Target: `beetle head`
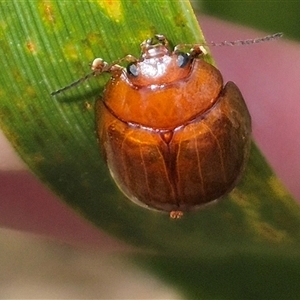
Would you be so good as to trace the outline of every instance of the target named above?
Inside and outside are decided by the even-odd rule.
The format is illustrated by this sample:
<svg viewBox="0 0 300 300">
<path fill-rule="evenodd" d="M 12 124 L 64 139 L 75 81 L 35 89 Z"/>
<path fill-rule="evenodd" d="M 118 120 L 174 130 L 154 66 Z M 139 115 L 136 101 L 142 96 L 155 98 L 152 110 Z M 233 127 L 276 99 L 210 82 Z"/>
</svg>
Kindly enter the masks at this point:
<svg viewBox="0 0 300 300">
<path fill-rule="evenodd" d="M 157 34 L 152 38 L 150 38 L 142 42 L 140 46 L 141 48 L 142 53 L 141 58 L 143 59 L 147 59 L 157 57 L 159 57 L 170 54 L 170 52 L 168 48 L 168 42 L 164 35 L 158 34 Z"/>
<path fill-rule="evenodd" d="M 152 38 L 150 38 L 141 43 L 141 55 L 139 59 L 130 63 L 127 67 L 128 82 L 133 85 L 141 87 L 143 86 L 164 85 L 186 77 L 189 73 L 190 69 L 188 65 L 182 62 L 183 57 L 181 53 L 177 53 L 170 51 L 168 42 L 164 35 L 157 34 Z"/>
</svg>

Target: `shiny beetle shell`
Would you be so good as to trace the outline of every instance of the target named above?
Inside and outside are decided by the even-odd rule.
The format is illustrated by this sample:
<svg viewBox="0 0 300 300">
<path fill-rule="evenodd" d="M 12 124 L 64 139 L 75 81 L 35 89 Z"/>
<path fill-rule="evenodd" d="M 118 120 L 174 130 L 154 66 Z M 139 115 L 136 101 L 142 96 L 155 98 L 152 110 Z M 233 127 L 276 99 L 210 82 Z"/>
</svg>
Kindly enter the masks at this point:
<svg viewBox="0 0 300 300">
<path fill-rule="evenodd" d="M 215 67 L 204 61 L 201 47 L 195 47 L 188 53 L 181 53 L 177 48 L 171 53 L 163 36 L 159 35 L 155 39 L 150 39 L 141 44 L 142 52 L 141 58 L 135 59 L 130 56 L 125 59 L 131 62 L 127 68 L 116 65 L 110 68 L 111 78 L 107 84 L 102 99 L 96 102 L 97 130 L 110 172 L 118 186 L 129 199 L 138 204 L 150 208 L 170 212 L 192 210 L 221 197 L 232 190 L 240 178 L 249 154 L 251 127 L 251 119 L 241 93 L 233 82 L 227 82 L 224 87 L 221 74 Z"/>
</svg>

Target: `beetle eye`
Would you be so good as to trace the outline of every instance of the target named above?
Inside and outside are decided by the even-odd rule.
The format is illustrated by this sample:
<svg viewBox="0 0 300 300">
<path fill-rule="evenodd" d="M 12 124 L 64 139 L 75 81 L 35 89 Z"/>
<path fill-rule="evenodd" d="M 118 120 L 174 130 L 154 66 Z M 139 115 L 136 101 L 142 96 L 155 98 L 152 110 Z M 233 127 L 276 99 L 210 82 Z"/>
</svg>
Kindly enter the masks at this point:
<svg viewBox="0 0 300 300">
<path fill-rule="evenodd" d="M 127 72 L 131 75 L 135 77 L 139 76 L 138 75 L 138 71 L 137 67 L 135 63 L 131 63 L 129 64 L 128 64 L 127 68 Z"/>
<path fill-rule="evenodd" d="M 186 53 L 180 53 L 182 52 L 178 53 L 178 56 L 177 61 L 178 67 L 182 68 L 185 67 L 190 60 L 190 55 Z"/>
</svg>

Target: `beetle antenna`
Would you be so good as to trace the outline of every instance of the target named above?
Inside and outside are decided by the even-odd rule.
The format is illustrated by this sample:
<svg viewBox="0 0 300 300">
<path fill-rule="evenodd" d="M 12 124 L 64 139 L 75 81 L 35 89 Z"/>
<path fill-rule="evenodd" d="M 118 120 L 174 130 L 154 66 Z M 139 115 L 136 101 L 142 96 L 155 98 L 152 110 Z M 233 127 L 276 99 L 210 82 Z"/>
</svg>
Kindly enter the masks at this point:
<svg viewBox="0 0 300 300">
<path fill-rule="evenodd" d="M 231 46 L 248 45 L 255 44 L 263 42 L 272 41 L 281 38 L 283 35 L 283 33 L 274 33 L 276 34 L 268 35 L 263 37 L 252 39 L 241 40 L 229 41 L 225 41 L 217 43 L 213 42 L 208 43 L 205 45 L 212 46 Z"/>
<path fill-rule="evenodd" d="M 75 81 L 64 87 L 50 93 L 52 94 L 49 95 L 53 96 L 57 96 L 56 95 L 61 93 L 74 87 L 80 84 L 85 81 L 94 76 L 99 72 L 96 71 L 92 71 L 94 72 L 89 73 L 83 77 Z"/>
<path fill-rule="evenodd" d="M 61 88 L 55 91 L 51 92 L 50 96 L 55 96 L 78 85 L 92 77 L 95 76 L 99 75 L 105 72 L 109 72 L 111 73 L 121 69 L 123 69 L 117 64 L 124 61 L 133 62 L 139 61 L 138 60 L 138 59 L 131 55 L 126 55 L 126 56 L 113 62 L 109 64 L 102 59 L 103 58 L 95 58 L 91 65 L 92 72 L 64 87 Z"/>
<path fill-rule="evenodd" d="M 196 44 L 181 44 L 177 45 L 174 49 L 175 52 L 180 51 L 189 47 L 193 47 L 190 51 L 191 54 L 196 57 L 197 56 L 202 53 L 206 54 L 207 52 L 208 51 L 204 51 L 204 46 L 233 46 L 248 45 L 255 44 L 263 42 L 272 41 L 281 38 L 283 35 L 283 33 L 274 33 L 276 34 L 268 35 L 263 37 L 251 39 L 230 41 L 217 42 L 215 42 Z"/>
</svg>

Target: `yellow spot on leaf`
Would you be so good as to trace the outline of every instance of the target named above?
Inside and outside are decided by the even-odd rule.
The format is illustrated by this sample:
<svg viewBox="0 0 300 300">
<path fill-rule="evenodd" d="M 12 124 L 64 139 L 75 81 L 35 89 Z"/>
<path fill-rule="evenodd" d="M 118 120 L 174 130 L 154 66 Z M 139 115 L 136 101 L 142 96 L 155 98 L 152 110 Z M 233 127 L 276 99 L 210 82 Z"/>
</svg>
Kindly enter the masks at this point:
<svg viewBox="0 0 300 300">
<path fill-rule="evenodd" d="M 34 162 L 38 164 L 40 164 L 40 163 L 44 162 L 45 158 L 44 157 L 41 153 L 36 153 L 33 157 Z"/>
<path fill-rule="evenodd" d="M 52 25 L 56 23 L 54 11 L 51 1 L 47 0 L 39 2 L 39 9 L 42 15 L 43 20 L 44 20 L 48 23 Z"/>
<path fill-rule="evenodd" d="M 8 25 L 4 20 L 0 20 L 0 29 L 3 29 L 1 30 L 0 31 L 0 38 L 3 38 L 4 40 L 5 36 L 6 29 Z"/>
<path fill-rule="evenodd" d="M 99 0 L 98 2 L 99 6 L 103 9 L 110 18 L 116 22 L 120 22 L 122 17 L 122 12 L 121 1 L 117 0 L 111 0 L 103 1 Z"/>
<path fill-rule="evenodd" d="M 278 196 L 283 197 L 288 196 L 288 194 L 287 192 L 280 181 L 275 176 L 271 176 L 269 180 L 268 181 L 269 186 L 271 187 Z"/>
<path fill-rule="evenodd" d="M 28 41 L 26 44 L 26 47 L 31 54 L 35 54 L 36 52 L 36 46 L 32 41 Z"/>
<path fill-rule="evenodd" d="M 27 86 L 25 90 L 26 97 L 27 96 L 30 98 L 34 98 L 38 95 L 36 95 L 36 90 L 31 86 Z"/>
<path fill-rule="evenodd" d="M 258 237 L 269 241 L 273 243 L 278 243 L 290 241 L 288 235 L 286 231 L 277 229 L 265 222 L 255 222 L 254 224 L 253 222 L 254 229 L 255 229 L 258 236 Z"/>
<path fill-rule="evenodd" d="M 281 202 L 284 203 L 287 208 L 291 211 L 298 211 L 299 209 L 299 204 L 295 201 L 293 200 L 291 196 L 278 178 L 274 176 L 273 176 L 271 177 L 270 177 L 267 183 L 278 197 L 280 197 Z"/>
<path fill-rule="evenodd" d="M 266 221 L 266 217 L 263 212 L 260 201 L 256 197 L 248 195 L 247 196 L 236 189 L 231 192 L 230 196 L 233 202 L 239 206 L 243 210 L 245 224 L 247 224 L 248 229 L 252 232 L 257 240 L 265 240 L 274 243 L 281 243 L 289 241 L 290 243 L 291 239 L 288 233 L 284 230 L 280 228 L 274 226 Z"/>
<path fill-rule="evenodd" d="M 74 44 L 73 43 L 70 43 L 66 44 L 63 50 L 64 50 L 65 56 L 65 57 L 69 59 L 78 60 L 78 55 L 77 50 Z"/>
</svg>

